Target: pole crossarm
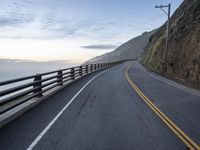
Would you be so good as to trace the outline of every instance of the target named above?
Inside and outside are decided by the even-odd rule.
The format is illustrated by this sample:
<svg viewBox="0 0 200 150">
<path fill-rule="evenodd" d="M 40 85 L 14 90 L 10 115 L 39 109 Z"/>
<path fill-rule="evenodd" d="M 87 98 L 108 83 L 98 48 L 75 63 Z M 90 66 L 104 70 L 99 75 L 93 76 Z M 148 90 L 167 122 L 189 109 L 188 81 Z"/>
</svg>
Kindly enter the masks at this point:
<svg viewBox="0 0 200 150">
<path fill-rule="evenodd" d="M 170 4 L 168 5 L 158 5 L 160 6 L 156 5 L 155 8 L 159 8 L 168 16 L 169 15 L 168 12 L 167 12 L 162 8 L 168 8 L 172 5 Z"/>
<path fill-rule="evenodd" d="M 164 7 L 169 7 L 169 5 L 158 5 L 160 6 L 156 5 L 155 7 L 157 8 Z"/>
</svg>

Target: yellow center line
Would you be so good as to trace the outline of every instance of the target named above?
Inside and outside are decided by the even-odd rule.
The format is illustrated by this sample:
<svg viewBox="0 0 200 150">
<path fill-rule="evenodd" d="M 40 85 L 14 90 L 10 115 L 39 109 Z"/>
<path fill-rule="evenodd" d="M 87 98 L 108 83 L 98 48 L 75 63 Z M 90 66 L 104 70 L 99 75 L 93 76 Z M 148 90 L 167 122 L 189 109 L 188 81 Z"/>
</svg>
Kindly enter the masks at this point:
<svg viewBox="0 0 200 150">
<path fill-rule="evenodd" d="M 127 68 L 125 72 L 125 76 L 127 80 L 132 87 L 136 92 L 144 101 L 158 116 L 176 135 L 185 143 L 190 150 L 200 150 L 200 147 L 188 136 L 174 123 L 157 107 L 153 104 L 151 100 L 146 96 L 144 94 L 133 82 L 130 78 L 128 74 L 128 70 L 129 70 L 131 63 Z"/>
</svg>

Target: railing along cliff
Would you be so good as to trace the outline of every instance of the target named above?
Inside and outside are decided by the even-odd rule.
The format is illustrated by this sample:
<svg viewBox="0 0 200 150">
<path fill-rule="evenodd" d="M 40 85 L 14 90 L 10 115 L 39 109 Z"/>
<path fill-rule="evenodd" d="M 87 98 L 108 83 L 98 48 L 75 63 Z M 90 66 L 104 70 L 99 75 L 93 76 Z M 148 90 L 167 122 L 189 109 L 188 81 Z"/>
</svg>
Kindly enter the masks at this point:
<svg viewBox="0 0 200 150">
<path fill-rule="evenodd" d="M 78 66 L 60 70 L 48 72 L 20 78 L 4 81 L 0 82 L 0 86 L 4 88 L 4 90 L 0 91 L 0 114 L 1 116 L 4 112 L 5 113 L 13 108 L 18 106 L 34 98 L 40 98 L 49 93 L 54 89 L 58 89 L 64 86 L 65 85 L 70 83 L 86 75 L 96 71 L 99 70 L 110 67 L 119 63 L 121 62 L 111 62 L 109 63 L 93 64 Z M 4 87 L 9 87 L 7 88 Z"/>
</svg>

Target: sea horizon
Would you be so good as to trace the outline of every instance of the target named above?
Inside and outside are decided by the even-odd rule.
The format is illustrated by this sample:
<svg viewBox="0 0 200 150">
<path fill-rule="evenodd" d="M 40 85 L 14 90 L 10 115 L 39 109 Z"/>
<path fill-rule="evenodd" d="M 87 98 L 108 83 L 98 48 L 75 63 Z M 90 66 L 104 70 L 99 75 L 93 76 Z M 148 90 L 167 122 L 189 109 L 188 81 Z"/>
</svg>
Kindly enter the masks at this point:
<svg viewBox="0 0 200 150">
<path fill-rule="evenodd" d="M 0 65 L 0 82 L 2 81 L 9 80 L 13 79 L 27 76 L 31 75 L 35 75 L 35 74 L 47 72 L 56 70 L 63 69 L 79 65 L 78 63 L 56 62 L 19 62 L 7 61 L 2 62 L 1 60 Z"/>
</svg>

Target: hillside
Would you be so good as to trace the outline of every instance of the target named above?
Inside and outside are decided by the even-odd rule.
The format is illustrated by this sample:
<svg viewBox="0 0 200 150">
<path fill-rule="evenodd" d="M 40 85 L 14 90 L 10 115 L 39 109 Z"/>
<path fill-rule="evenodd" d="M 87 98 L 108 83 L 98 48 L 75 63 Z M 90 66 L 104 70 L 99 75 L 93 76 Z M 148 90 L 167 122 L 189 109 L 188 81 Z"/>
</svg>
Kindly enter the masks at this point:
<svg viewBox="0 0 200 150">
<path fill-rule="evenodd" d="M 138 59 L 138 58 L 143 51 L 145 47 L 145 46 L 148 42 L 150 37 L 156 30 L 154 30 L 150 32 L 146 32 L 139 36 L 134 38 L 127 42 L 122 45 L 112 52 L 104 54 L 100 56 L 98 56 L 87 61 L 86 63 L 98 63 L 114 61 L 118 61 L 126 59 Z"/>
<path fill-rule="evenodd" d="M 192 86 L 200 88 L 200 0 L 185 0 L 181 5 L 175 12 L 171 18 L 171 21 L 169 33 L 169 43 L 167 59 L 168 59 L 167 66 L 167 71 L 164 71 L 164 65 L 165 61 L 164 57 L 165 51 L 165 40 L 166 36 L 165 32 L 166 28 L 166 24 L 163 25 L 150 39 L 145 49 L 145 53 L 142 62 L 145 66 L 159 73 L 161 73 L 169 77 Z"/>
</svg>

